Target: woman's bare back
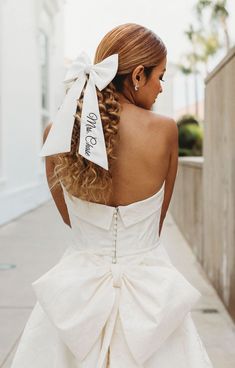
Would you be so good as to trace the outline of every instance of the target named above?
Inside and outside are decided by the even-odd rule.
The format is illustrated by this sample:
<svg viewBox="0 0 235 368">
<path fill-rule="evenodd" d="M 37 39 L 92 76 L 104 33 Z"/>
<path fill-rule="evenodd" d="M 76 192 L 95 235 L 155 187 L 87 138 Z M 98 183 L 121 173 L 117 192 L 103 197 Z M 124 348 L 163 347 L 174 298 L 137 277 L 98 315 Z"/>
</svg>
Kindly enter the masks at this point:
<svg viewBox="0 0 235 368">
<path fill-rule="evenodd" d="M 170 187 L 173 189 L 171 184 L 169 187 L 169 177 L 167 178 L 169 171 L 170 161 L 172 157 L 173 142 L 175 133 L 176 123 L 171 119 L 157 114 L 128 103 L 123 103 L 119 126 L 119 131 L 120 139 L 117 152 L 117 159 L 112 167 L 113 189 L 108 205 L 114 206 L 129 204 L 149 197 L 160 190 L 166 179 L 165 190 Z M 175 162 L 175 167 L 171 168 L 176 174 L 177 166 L 177 162 Z M 172 172 L 171 179 L 171 183 L 174 175 Z"/>
<path fill-rule="evenodd" d="M 117 152 L 117 160 L 111 169 L 113 178 L 113 184 L 112 193 L 107 204 L 111 206 L 126 205 L 149 197 L 160 190 L 165 180 L 164 197 L 161 213 L 160 226 L 160 231 L 169 205 L 173 190 L 178 164 L 178 130 L 174 120 L 154 113 L 131 104 L 123 103 L 120 119 L 119 128 L 120 139 Z M 65 223 L 70 226 L 70 221 L 66 205 L 64 200 L 62 188 L 57 188 L 51 191 L 55 203 Z M 48 182 L 50 182 L 50 177 L 53 173 L 55 162 L 53 156 L 48 156 L 46 159 L 46 171 Z M 51 128 L 50 123 L 44 131 L 44 142 Z"/>
</svg>

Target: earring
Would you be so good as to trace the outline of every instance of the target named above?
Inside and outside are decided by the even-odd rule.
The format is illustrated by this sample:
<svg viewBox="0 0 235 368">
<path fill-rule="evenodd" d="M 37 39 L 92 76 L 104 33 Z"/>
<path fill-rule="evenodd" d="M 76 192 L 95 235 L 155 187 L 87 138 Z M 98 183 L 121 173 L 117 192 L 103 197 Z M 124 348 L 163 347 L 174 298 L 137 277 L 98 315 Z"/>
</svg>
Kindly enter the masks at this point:
<svg viewBox="0 0 235 368">
<path fill-rule="evenodd" d="M 136 84 L 134 88 L 135 88 L 135 91 L 138 91 L 139 88 L 137 84 Z"/>
</svg>

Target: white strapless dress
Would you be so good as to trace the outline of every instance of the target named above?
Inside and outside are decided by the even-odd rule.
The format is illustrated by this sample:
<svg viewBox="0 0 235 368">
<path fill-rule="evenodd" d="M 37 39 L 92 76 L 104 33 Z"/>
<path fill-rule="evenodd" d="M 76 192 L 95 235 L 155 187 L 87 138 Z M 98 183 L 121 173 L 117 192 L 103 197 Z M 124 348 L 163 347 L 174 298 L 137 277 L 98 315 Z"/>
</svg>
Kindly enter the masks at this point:
<svg viewBox="0 0 235 368">
<path fill-rule="evenodd" d="M 172 264 L 158 234 L 161 209 L 164 195 L 164 183 L 161 189 L 151 197 L 128 205 L 115 207 L 90 202 L 69 196 L 63 187 L 64 193 L 70 217 L 74 241 L 67 249 L 57 264 L 32 284 L 37 297 L 37 301 L 25 327 L 12 364 L 12 368 L 196 368 L 213 368 L 208 355 L 195 327 L 190 311 L 202 295 Z"/>
</svg>

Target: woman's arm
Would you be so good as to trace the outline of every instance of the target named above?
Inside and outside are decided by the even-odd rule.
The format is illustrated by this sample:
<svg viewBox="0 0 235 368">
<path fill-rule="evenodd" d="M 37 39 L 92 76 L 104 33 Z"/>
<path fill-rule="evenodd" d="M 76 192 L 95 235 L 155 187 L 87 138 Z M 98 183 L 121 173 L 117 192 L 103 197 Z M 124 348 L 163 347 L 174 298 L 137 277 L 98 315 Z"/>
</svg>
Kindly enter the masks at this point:
<svg viewBox="0 0 235 368">
<path fill-rule="evenodd" d="M 51 192 L 52 197 L 59 212 L 65 224 L 71 227 L 71 225 L 68 211 L 64 197 L 63 190 L 60 184 L 58 183 L 54 188 L 50 189 L 51 183 L 51 179 L 50 179 L 53 175 L 54 171 L 55 163 L 53 156 L 46 156 L 45 159 L 45 163 L 46 173 L 48 185 Z M 43 138 L 43 142 L 45 142 L 49 132 L 52 125 L 51 123 L 47 125 L 44 131 Z"/>
<path fill-rule="evenodd" d="M 170 132 L 171 132 L 170 137 L 170 145 L 171 149 L 169 167 L 168 172 L 166 177 L 164 194 L 164 198 L 161 212 L 159 228 L 159 237 L 160 235 L 163 223 L 164 220 L 169 206 L 173 191 L 175 181 L 178 167 L 178 128 L 176 122 L 172 119 L 172 124 Z"/>
</svg>

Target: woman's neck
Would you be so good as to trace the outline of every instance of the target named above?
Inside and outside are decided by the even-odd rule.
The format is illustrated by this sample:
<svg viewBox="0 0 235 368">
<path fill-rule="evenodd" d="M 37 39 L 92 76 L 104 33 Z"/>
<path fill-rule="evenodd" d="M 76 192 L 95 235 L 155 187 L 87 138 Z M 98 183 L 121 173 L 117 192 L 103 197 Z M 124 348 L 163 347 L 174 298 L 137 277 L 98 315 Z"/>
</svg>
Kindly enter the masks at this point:
<svg viewBox="0 0 235 368">
<path fill-rule="evenodd" d="M 122 103 L 133 104 L 135 105 L 135 102 L 131 96 L 130 97 L 130 98 L 119 92 L 117 92 L 117 93 L 119 97 L 119 101 L 122 105 Z"/>
</svg>

